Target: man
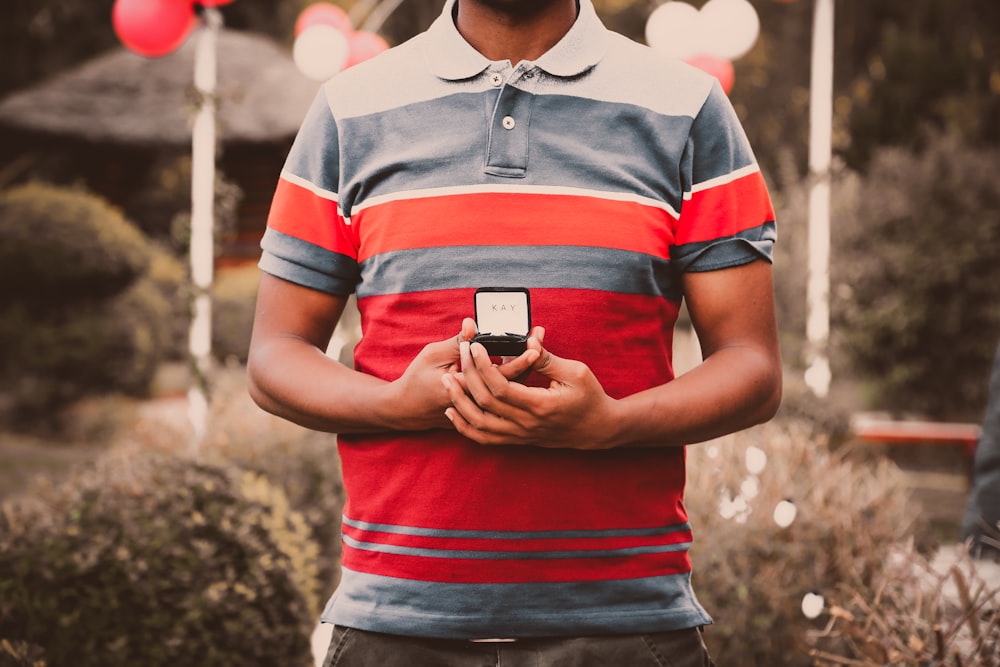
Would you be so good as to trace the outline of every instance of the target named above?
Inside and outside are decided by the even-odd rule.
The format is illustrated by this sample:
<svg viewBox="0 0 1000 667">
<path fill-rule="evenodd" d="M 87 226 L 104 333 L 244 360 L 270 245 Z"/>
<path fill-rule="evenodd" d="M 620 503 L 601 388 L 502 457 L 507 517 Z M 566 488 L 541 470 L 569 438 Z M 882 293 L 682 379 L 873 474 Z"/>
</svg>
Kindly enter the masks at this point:
<svg viewBox="0 0 1000 667">
<path fill-rule="evenodd" d="M 961 527 L 961 539 L 968 545 L 971 552 L 976 557 L 993 560 L 1000 560 L 1000 345 L 998 345 L 994 358 L 991 375 L 989 380 L 987 404 L 973 463 L 973 478 Z"/>
<path fill-rule="evenodd" d="M 295 142 L 278 185 L 262 246 L 262 278 L 248 370 L 251 394 L 261 407 L 307 427 L 337 433 L 346 492 L 342 580 L 322 616 L 335 627 L 327 665 L 711 665 L 699 629 L 712 621 L 693 596 L 688 550 L 692 537 L 683 503 L 685 446 L 768 420 L 778 407 L 781 383 L 770 264 L 774 214 L 759 170 L 727 98 L 713 78 L 605 30 L 588 0 L 451 0 L 427 32 L 325 83 Z M 534 325 L 525 352 L 514 358 L 491 358 L 474 337 L 473 293 L 477 287 L 527 287 Z M 351 292 L 356 292 L 364 332 L 351 370 L 322 353 Z M 672 331 L 684 297 L 706 358 L 697 368 L 674 380 L 671 362 Z"/>
</svg>

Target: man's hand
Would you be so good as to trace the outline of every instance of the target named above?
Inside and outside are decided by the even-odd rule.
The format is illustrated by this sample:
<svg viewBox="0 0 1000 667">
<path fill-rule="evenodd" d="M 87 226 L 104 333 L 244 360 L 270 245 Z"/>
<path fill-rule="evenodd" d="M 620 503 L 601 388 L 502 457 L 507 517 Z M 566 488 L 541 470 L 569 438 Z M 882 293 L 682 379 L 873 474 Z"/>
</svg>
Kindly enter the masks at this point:
<svg viewBox="0 0 1000 667">
<path fill-rule="evenodd" d="M 466 318 L 457 337 L 425 345 L 400 377 L 391 383 L 392 401 L 398 408 L 401 422 L 395 426 L 402 430 L 421 430 L 435 428 L 452 428 L 444 410 L 453 404 L 442 383 L 442 376 L 449 375 L 461 379 L 463 375 L 460 364 L 462 348 L 468 350 L 469 342 L 477 333 L 474 320 Z M 540 355 L 540 344 L 536 334 L 528 350 L 520 356 L 508 359 L 494 369 L 507 381 L 513 381 L 529 372 Z"/>
<path fill-rule="evenodd" d="M 529 338 L 529 350 L 515 361 L 498 366 L 493 364 L 483 346 L 466 342 L 460 344 L 462 374 L 452 371 L 441 378 L 452 404 L 446 411 L 446 415 L 461 434 L 482 445 L 531 445 L 552 448 L 575 448 L 600 449 L 613 446 L 616 401 L 608 396 L 590 369 L 581 362 L 557 357 L 541 347 L 540 339 L 536 336 L 533 344 Z M 511 380 L 518 368 L 511 366 L 518 361 L 530 364 L 530 369 L 550 379 L 549 387 L 527 387 Z M 529 362 L 524 356 L 537 349 L 537 361 Z"/>
</svg>

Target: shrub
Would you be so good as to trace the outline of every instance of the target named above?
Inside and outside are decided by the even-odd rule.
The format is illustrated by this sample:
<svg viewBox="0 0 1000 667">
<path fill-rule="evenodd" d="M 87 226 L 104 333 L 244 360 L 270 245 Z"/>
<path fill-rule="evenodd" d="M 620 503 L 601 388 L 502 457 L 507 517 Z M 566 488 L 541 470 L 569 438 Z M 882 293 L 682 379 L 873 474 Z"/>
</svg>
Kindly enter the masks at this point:
<svg viewBox="0 0 1000 667">
<path fill-rule="evenodd" d="M 99 198 L 84 192 L 42 184 L 28 184 L 0 193 L 0 302 L 14 300 L 31 305 L 50 302 L 71 303 L 84 299 L 100 299 L 123 290 L 140 275 L 149 259 L 149 245 L 142 233 L 122 217 L 121 213 Z"/>
<path fill-rule="evenodd" d="M 690 448 L 687 504 L 696 536 L 692 551 L 695 591 L 716 622 L 706 633 L 706 640 L 718 664 L 743 667 L 810 666 L 806 634 L 816 626 L 801 611 L 803 596 L 815 590 L 825 591 L 842 582 L 870 582 L 887 548 L 907 535 L 909 522 L 906 517 L 907 498 L 900 475 L 892 464 L 860 465 L 829 449 L 826 439 L 803 421 L 783 420 Z M 797 510 L 794 523 L 782 529 L 773 518 L 778 503 L 790 499 Z M 765 469 L 756 468 L 765 457 Z"/>
<path fill-rule="evenodd" d="M 213 287 L 213 320 L 212 331 L 213 353 L 217 358 L 225 360 L 231 358 L 243 363 L 247 360 L 260 273 L 255 264 L 218 271 Z"/>
<path fill-rule="evenodd" d="M 190 244 L 191 226 L 191 181 L 192 164 L 190 155 L 163 155 L 151 166 L 144 182 L 125 204 L 126 215 L 137 222 L 143 232 L 151 238 L 168 245 L 176 253 L 186 256 Z M 235 234 L 239 204 L 243 198 L 243 192 L 237 184 L 228 179 L 224 173 L 217 169 L 215 173 L 213 219 L 214 248 L 218 251 L 226 240 Z"/>
<path fill-rule="evenodd" d="M 834 237 L 834 324 L 839 343 L 853 361 L 856 369 L 876 385 L 878 408 L 922 414 L 937 419 L 979 419 L 986 399 L 988 369 L 1000 335 L 1000 300 L 996 299 L 1000 276 L 1000 182 L 995 176 L 1000 167 L 1000 151 L 965 146 L 951 136 L 931 136 L 920 155 L 896 148 L 878 150 L 861 184 L 855 211 L 837 222 Z"/>
<path fill-rule="evenodd" d="M 22 641 L 11 641 L 4 639 L 0 639 L 0 667 L 47 667 L 44 658 L 44 652 L 41 648 Z"/>
<path fill-rule="evenodd" d="M 177 303 L 183 300 L 184 271 L 172 256 L 148 242 L 142 234 L 104 201 L 87 193 L 33 183 L 0 195 L 0 278 L 0 343 L 6 354 L 0 360 L 0 411 L 12 420 L 36 419 L 87 395 L 111 392 L 144 395 L 161 361 L 176 354 Z"/>
<path fill-rule="evenodd" d="M 807 362 L 808 342 L 806 334 L 806 323 L 808 315 L 807 290 L 809 266 L 809 214 L 810 180 L 802 178 L 795 163 L 786 151 L 778 155 L 778 167 L 775 172 L 776 187 L 772 191 L 779 237 L 774 249 L 774 290 L 783 358 L 790 367 L 799 371 L 804 370 Z M 836 167 L 831 176 L 831 218 L 833 226 L 840 227 L 853 215 L 857 207 L 857 175 Z M 828 351 L 836 374 L 842 364 L 836 347 L 832 345 Z M 830 259 L 834 267 L 847 260 L 835 250 Z"/>
<path fill-rule="evenodd" d="M 166 357 L 172 360 L 187 358 L 189 327 L 191 312 L 191 286 L 185 265 L 168 250 L 154 243 L 152 255 L 145 276 L 156 290 L 171 307 L 169 318 L 160 323 L 162 334 L 167 342 Z"/>
<path fill-rule="evenodd" d="M 0 635 L 42 646 L 50 666 L 284 665 L 310 665 L 310 636 L 318 603 L 315 588 L 315 547 L 310 543 L 303 517 L 289 508 L 285 494 L 258 475 L 183 458 L 120 448 L 90 469 L 78 473 L 60 487 L 39 488 L 32 497 L 6 503 L 0 516 Z"/>
<path fill-rule="evenodd" d="M 318 547 L 316 581 L 321 599 L 332 593 L 338 579 L 341 544 L 340 522 L 344 499 L 335 435 L 303 428 L 265 412 L 255 405 L 247 393 L 245 371 L 239 364 L 232 363 L 215 371 L 212 380 L 210 417 L 205 438 L 198 448 L 201 458 L 223 467 L 237 466 L 263 476 L 285 493 L 292 508 L 304 517 L 313 541 Z M 190 429 L 184 418 L 184 402 L 180 401 L 157 417 L 151 415 L 120 436 L 123 441 L 139 443 L 144 450 L 173 455 L 188 445 Z"/>
<path fill-rule="evenodd" d="M 16 418 L 31 419 L 89 394 L 108 392 L 144 393 L 169 348 L 168 330 L 161 325 L 171 319 L 172 307 L 148 280 L 140 280 L 118 295 L 100 302 L 85 302 L 39 311 L 22 303 L 7 305 L 0 317 L 0 346 L 6 351 L 0 366 L 0 377 L 10 396 L 10 409 Z"/>
<path fill-rule="evenodd" d="M 955 557 L 928 560 L 909 544 L 902 544 L 886 553 L 882 565 L 867 587 L 843 585 L 831 591 L 828 626 L 814 635 L 812 655 L 818 667 L 834 667 L 838 665 L 920 667 L 927 665 L 996 667 L 1000 661 L 1000 570 L 995 564 L 973 561 L 963 548 L 955 547 Z"/>
</svg>

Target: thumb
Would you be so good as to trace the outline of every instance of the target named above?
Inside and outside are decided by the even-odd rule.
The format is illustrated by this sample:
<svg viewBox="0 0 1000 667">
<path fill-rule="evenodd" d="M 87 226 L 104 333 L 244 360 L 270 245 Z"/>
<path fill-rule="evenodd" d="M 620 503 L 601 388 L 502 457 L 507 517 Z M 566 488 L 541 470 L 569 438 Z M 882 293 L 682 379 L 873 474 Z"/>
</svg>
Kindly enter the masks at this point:
<svg viewBox="0 0 1000 667">
<path fill-rule="evenodd" d="M 478 329 L 474 319 L 466 317 L 462 322 L 462 326 L 456 342 L 457 343 L 465 341 L 469 341 L 478 333 Z"/>
<path fill-rule="evenodd" d="M 470 341 L 478 332 L 475 320 L 468 318 L 464 318 L 458 335 L 434 345 L 441 345 L 444 358 L 449 362 L 449 369 L 455 371 L 459 371 L 460 347 L 462 343 Z"/>
<path fill-rule="evenodd" d="M 541 348 L 539 357 L 534 366 L 534 371 L 554 381 L 559 381 L 567 376 L 573 362 L 558 356 L 552 353 L 546 348 Z"/>
</svg>

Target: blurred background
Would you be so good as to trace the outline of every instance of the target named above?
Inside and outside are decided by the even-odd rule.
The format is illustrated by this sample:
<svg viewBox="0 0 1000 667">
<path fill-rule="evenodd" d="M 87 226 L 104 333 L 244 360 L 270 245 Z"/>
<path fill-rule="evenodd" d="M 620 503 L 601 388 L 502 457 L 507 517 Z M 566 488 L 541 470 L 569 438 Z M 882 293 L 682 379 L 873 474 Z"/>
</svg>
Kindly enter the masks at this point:
<svg viewBox="0 0 1000 667">
<path fill-rule="evenodd" d="M 108 0 L 6 0 L 0 30 L 0 511 L 0 665 L 311 665 L 315 616 L 336 582 L 341 494 L 334 439 L 264 416 L 247 398 L 243 378 L 257 283 L 258 245 L 283 159 L 331 58 L 344 68 L 427 28 L 444 0 L 345 0 L 323 8 L 345 20 L 331 57 L 329 39 L 309 62 L 303 16 L 320 4 L 304 0 L 217 0 L 185 6 L 191 18 L 176 34 L 141 35 L 151 27 Z M 696 588 L 718 620 L 707 637 L 720 665 L 996 664 L 998 581 L 954 553 L 941 567 L 943 549 L 958 541 L 1000 321 L 1000 2 L 981 0 L 750 0 L 758 26 L 746 50 L 703 65 L 723 80 L 772 191 L 780 231 L 774 272 L 787 385 L 783 407 L 774 423 L 692 449 L 689 505 L 698 534 Z M 808 334 L 811 196 L 818 181 L 829 185 L 828 333 L 818 342 Z M 650 16 L 672 1 L 593 0 L 608 27 L 653 46 Z M 209 197 L 209 281 L 198 280 L 193 258 L 200 179 Z M 811 166 L 817 102 L 830 110 L 829 164 L 820 174 Z M 814 42 L 827 27 L 834 37 L 824 68 L 832 72 L 832 97 L 816 99 Z M 199 40 L 212 24 L 217 78 L 211 89 L 195 85 Z M 210 172 L 198 165 L 192 126 L 211 100 Z M 676 344 L 680 370 L 700 361 L 697 342 L 682 321 Z M 348 363 L 358 324 L 349 316 L 330 351 Z M 830 381 L 820 390 L 803 378 L 817 352 L 829 360 Z M 197 327 L 197 298 L 211 302 L 209 322 Z M 817 8 L 832 9 L 829 26 L 818 25 Z M 192 353 L 196 329 L 211 340 Z"/>
</svg>

